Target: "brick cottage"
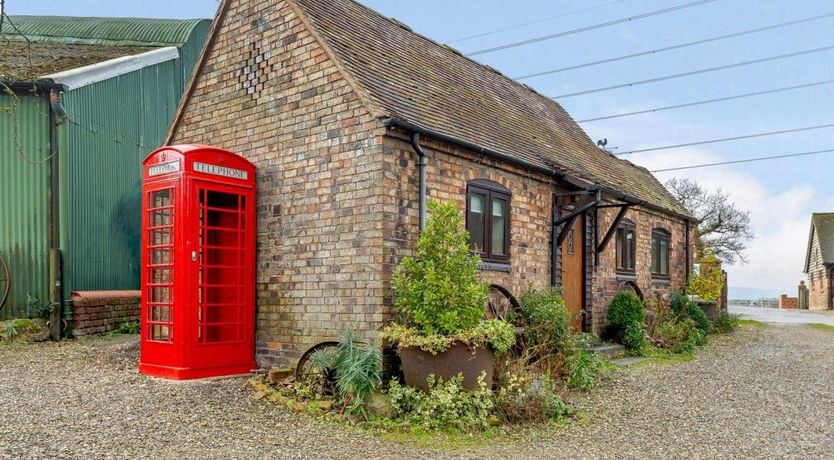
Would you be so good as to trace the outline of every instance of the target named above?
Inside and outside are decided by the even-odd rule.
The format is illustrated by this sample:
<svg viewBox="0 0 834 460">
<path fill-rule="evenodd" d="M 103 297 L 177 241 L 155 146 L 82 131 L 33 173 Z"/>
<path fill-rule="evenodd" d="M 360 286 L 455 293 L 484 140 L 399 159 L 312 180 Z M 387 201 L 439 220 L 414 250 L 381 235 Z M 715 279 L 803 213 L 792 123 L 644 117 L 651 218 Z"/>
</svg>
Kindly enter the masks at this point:
<svg viewBox="0 0 834 460">
<path fill-rule="evenodd" d="M 825 310 L 834 308 L 834 213 L 813 213 L 807 248 L 804 272 L 808 278 L 808 309 L 815 310 Z"/>
<path fill-rule="evenodd" d="M 690 215 L 648 171 L 596 147 L 559 104 L 448 47 L 414 33 L 407 27 L 350 0 L 223 0 L 196 74 L 180 105 L 166 142 L 216 145 L 242 154 L 258 167 L 257 355 L 260 366 L 285 365 L 315 342 L 334 338 L 341 329 L 351 329 L 373 341 L 382 323 L 392 318 L 391 275 L 402 257 L 413 253 L 425 207 L 423 196 L 458 203 L 465 216 L 475 252 L 481 253 L 483 280 L 502 285 L 516 295 L 529 288 L 561 287 L 577 329 L 598 331 L 606 324 L 606 306 L 616 291 L 628 287 L 646 296 L 665 295 L 684 286 L 691 262 Z"/>
</svg>

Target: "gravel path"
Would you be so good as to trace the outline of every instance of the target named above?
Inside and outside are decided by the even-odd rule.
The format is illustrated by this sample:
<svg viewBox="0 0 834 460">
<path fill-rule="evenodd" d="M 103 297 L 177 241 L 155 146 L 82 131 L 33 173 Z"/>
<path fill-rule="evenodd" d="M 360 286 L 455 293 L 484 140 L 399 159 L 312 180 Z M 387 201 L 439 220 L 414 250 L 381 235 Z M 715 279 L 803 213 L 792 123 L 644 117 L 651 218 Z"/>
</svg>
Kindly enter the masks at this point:
<svg viewBox="0 0 834 460">
<path fill-rule="evenodd" d="M 308 418 L 254 399 L 243 379 L 177 383 L 146 378 L 135 370 L 136 343 L 103 339 L 33 345 L 0 346 L 0 459 L 53 458 L 158 458 L 171 459 L 212 458 L 626 458 L 833 458 L 834 450 L 834 333 L 800 326 L 773 326 L 762 329 L 746 329 L 732 336 L 719 338 L 703 349 L 694 362 L 675 365 L 647 365 L 623 371 L 589 395 L 572 395 L 571 402 L 583 415 L 567 426 L 542 435 L 536 440 L 472 451 L 427 450 L 388 442 L 376 437 L 359 435 L 349 429 L 319 424 Z"/>
</svg>

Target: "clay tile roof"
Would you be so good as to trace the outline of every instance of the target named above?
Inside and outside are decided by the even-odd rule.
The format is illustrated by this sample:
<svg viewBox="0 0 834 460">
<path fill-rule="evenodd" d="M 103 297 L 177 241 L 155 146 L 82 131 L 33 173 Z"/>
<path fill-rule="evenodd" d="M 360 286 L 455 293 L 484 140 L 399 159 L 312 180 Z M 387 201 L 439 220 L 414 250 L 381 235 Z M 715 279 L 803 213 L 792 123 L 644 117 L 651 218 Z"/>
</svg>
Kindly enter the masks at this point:
<svg viewBox="0 0 834 460">
<path fill-rule="evenodd" d="M 545 167 L 557 168 L 579 179 L 599 184 L 643 200 L 660 208 L 682 215 L 690 214 L 648 170 L 613 156 L 596 146 L 565 110 L 556 102 L 490 68 L 465 57 L 455 50 L 415 33 L 400 23 L 387 18 L 351 0 L 295 0 L 346 70 L 362 89 L 381 114 L 428 129 L 441 132 Z"/>
<path fill-rule="evenodd" d="M 823 263 L 828 264 L 834 264 L 834 213 L 814 213 L 812 216 L 812 224 L 814 228 L 821 252 Z"/>
</svg>

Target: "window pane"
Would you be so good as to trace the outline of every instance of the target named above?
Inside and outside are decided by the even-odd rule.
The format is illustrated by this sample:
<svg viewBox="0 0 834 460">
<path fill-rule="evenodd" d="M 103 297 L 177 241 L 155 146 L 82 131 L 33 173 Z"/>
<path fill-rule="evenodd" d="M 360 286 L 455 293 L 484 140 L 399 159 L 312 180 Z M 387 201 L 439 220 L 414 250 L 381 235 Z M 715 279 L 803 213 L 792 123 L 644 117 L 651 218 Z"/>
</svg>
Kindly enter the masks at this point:
<svg viewBox="0 0 834 460">
<path fill-rule="evenodd" d="M 659 260 L 658 256 L 659 246 L 659 237 L 653 234 L 651 244 L 651 273 L 659 273 Z"/>
<path fill-rule="evenodd" d="M 625 268 L 630 269 L 634 269 L 635 266 L 634 261 L 634 257 L 635 241 L 634 232 L 630 230 L 626 230 L 626 249 L 627 247 L 626 255 L 626 259 Z"/>
<path fill-rule="evenodd" d="M 166 189 L 168 190 L 163 190 L 152 192 L 151 199 L 151 207 L 156 208 L 171 205 L 171 189 Z"/>
<path fill-rule="evenodd" d="M 470 243 L 476 251 L 483 252 L 485 240 L 485 213 L 486 195 L 475 193 L 470 193 L 469 214 L 467 217 L 467 227 L 470 234 Z"/>
<path fill-rule="evenodd" d="M 506 201 L 502 199 L 492 199 L 491 244 L 491 249 L 492 255 L 501 256 L 505 256 L 507 251 L 505 245 L 506 207 Z"/>
<path fill-rule="evenodd" d="M 660 254 L 660 267 L 659 273 L 663 275 L 669 275 L 669 241 L 664 238 L 660 240 L 660 246 L 659 250 Z"/>
<path fill-rule="evenodd" d="M 623 248 L 625 243 L 624 240 L 624 229 L 617 229 L 616 238 L 616 265 L 619 269 L 623 267 Z"/>
<path fill-rule="evenodd" d="M 151 340 L 160 341 L 170 341 L 170 335 L 169 326 L 165 325 L 152 325 Z"/>
</svg>

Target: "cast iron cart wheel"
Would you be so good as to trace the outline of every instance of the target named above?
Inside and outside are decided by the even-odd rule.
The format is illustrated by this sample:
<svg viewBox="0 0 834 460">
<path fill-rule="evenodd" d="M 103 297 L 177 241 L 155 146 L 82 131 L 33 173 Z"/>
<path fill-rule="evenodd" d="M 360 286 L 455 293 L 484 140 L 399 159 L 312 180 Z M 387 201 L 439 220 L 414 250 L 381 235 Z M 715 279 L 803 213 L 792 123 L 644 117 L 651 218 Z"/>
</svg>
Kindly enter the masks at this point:
<svg viewBox="0 0 834 460">
<path fill-rule="evenodd" d="M 296 381 L 305 383 L 312 387 L 319 388 L 323 394 L 333 394 L 335 391 L 336 378 L 335 371 L 331 370 L 322 371 L 314 366 L 311 357 L 318 351 L 330 349 L 335 350 L 338 346 L 338 342 L 334 341 L 325 341 L 314 345 L 304 352 L 298 361 L 294 375 Z"/>
<path fill-rule="evenodd" d="M 12 282 L 9 268 L 4 256 L 0 253 L 0 311 L 4 306 L 9 294 Z"/>
<path fill-rule="evenodd" d="M 487 308 L 484 315 L 485 319 L 500 319 L 508 321 L 517 326 L 523 326 L 523 319 L 519 302 L 513 294 L 507 289 L 500 285 L 494 284 L 490 284 L 488 292 L 488 301 Z"/>
</svg>

